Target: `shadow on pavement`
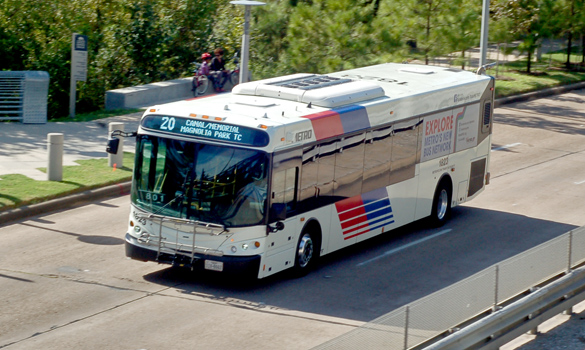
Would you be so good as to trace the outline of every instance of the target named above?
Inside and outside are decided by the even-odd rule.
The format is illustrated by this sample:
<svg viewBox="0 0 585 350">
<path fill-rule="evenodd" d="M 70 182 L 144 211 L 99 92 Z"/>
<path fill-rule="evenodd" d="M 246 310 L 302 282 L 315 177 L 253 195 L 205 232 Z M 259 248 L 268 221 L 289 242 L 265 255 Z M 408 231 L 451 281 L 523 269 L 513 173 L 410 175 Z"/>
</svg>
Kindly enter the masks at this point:
<svg viewBox="0 0 585 350">
<path fill-rule="evenodd" d="M 293 310 L 367 322 L 388 312 L 448 286 L 490 266 L 567 232 L 576 226 L 531 218 L 525 216 L 495 211 L 465 207 L 458 207 L 453 210 L 453 219 L 444 227 L 437 229 L 427 229 L 421 221 L 323 257 L 315 271 L 302 278 L 292 278 L 286 273 L 253 282 L 243 282 L 210 272 L 197 273 L 175 268 L 166 268 L 144 276 L 147 281 L 176 289 L 185 294 L 243 305 L 247 307 Z M 442 230 L 451 230 L 445 234 L 414 245 L 363 266 L 359 264 L 405 245 L 435 234 Z"/>
</svg>

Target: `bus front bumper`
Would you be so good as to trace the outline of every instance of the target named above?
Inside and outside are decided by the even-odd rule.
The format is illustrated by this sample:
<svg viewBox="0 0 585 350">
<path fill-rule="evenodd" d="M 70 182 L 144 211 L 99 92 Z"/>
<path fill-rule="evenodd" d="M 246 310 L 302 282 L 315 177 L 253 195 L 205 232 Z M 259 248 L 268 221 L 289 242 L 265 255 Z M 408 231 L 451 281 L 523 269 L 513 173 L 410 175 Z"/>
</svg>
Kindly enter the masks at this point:
<svg viewBox="0 0 585 350">
<path fill-rule="evenodd" d="M 231 274 L 251 276 L 257 276 L 259 271 L 261 259 L 261 255 L 245 256 L 215 256 L 196 253 L 191 260 L 191 256 L 185 253 L 173 254 L 162 252 L 157 256 L 157 251 L 152 249 L 146 248 L 138 244 L 137 239 L 126 233 L 125 248 L 126 256 L 132 259 L 142 261 L 150 261 L 177 266 L 190 268 L 193 270 L 200 270 L 215 271 L 227 274 Z"/>
</svg>

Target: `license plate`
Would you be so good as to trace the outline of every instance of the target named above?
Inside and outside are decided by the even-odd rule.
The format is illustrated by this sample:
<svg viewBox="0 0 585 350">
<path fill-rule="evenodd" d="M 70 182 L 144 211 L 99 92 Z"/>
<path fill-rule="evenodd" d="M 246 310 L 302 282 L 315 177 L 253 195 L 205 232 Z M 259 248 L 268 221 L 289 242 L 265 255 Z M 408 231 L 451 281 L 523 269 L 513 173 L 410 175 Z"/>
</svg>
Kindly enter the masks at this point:
<svg viewBox="0 0 585 350">
<path fill-rule="evenodd" d="M 205 260 L 204 265 L 205 269 L 215 271 L 223 271 L 223 262 L 221 262 L 210 260 Z"/>
</svg>

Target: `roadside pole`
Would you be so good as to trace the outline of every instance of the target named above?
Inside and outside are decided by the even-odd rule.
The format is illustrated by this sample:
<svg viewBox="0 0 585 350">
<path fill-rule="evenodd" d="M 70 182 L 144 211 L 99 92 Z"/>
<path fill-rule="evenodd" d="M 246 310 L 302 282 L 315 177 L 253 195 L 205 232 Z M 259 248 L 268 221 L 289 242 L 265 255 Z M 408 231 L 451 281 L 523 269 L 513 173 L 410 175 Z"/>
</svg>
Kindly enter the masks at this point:
<svg viewBox="0 0 585 350">
<path fill-rule="evenodd" d="M 47 136 L 48 164 L 47 165 L 47 181 L 62 181 L 63 173 L 63 160 L 64 138 L 64 133 L 48 133 Z"/>
<path fill-rule="evenodd" d="M 242 38 L 241 57 L 240 74 L 239 79 L 239 83 L 243 83 L 248 82 L 249 74 L 249 67 L 248 69 L 249 61 L 249 22 L 250 18 L 251 6 L 261 6 L 266 4 L 263 2 L 247 0 L 236 0 L 229 3 L 236 5 L 241 5 L 245 6 L 245 11 L 244 32 Z"/>
<path fill-rule="evenodd" d="M 490 0 L 483 0 L 482 18 L 481 27 L 480 51 L 480 57 L 479 68 L 480 68 L 487 64 L 486 57 L 488 41 L 489 23 L 489 14 Z"/>
<path fill-rule="evenodd" d="M 116 154 L 108 154 L 108 166 L 114 168 L 123 168 L 123 155 L 124 157 L 123 149 L 124 137 L 119 136 L 115 136 L 115 138 L 119 139 L 119 145 Z M 109 122 L 109 128 L 108 135 L 111 135 L 113 131 L 118 130 L 124 132 L 124 123 L 120 122 Z"/>
<path fill-rule="evenodd" d="M 72 35 L 71 58 L 70 96 L 70 118 L 75 118 L 76 90 L 77 81 L 86 81 L 87 77 L 87 54 L 88 40 L 87 36 L 74 33 Z"/>
</svg>

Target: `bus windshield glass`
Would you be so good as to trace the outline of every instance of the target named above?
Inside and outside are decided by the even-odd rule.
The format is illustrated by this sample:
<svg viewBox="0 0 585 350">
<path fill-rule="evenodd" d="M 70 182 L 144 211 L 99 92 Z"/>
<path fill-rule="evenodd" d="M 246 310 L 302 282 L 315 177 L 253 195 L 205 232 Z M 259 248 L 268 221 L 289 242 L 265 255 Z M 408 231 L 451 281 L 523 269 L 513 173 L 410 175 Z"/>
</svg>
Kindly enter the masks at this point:
<svg viewBox="0 0 585 350">
<path fill-rule="evenodd" d="M 172 217 L 189 219 L 224 225 L 228 227 L 248 226 L 262 224 L 265 218 L 267 185 L 266 174 L 268 157 L 264 152 L 233 147 L 226 147 L 193 142 L 182 141 L 146 135 L 140 135 L 137 140 L 136 153 L 137 153 L 131 197 L 132 202 L 139 208 L 149 212 Z"/>
</svg>

